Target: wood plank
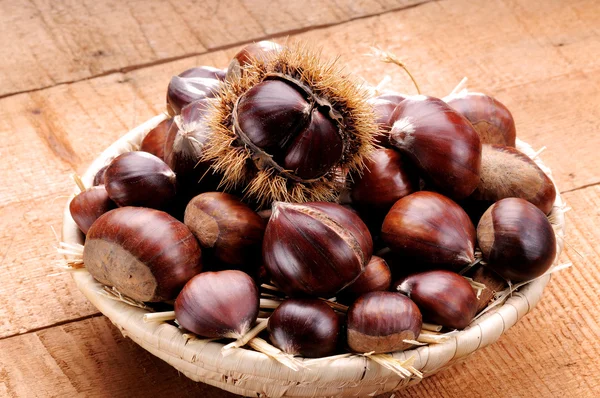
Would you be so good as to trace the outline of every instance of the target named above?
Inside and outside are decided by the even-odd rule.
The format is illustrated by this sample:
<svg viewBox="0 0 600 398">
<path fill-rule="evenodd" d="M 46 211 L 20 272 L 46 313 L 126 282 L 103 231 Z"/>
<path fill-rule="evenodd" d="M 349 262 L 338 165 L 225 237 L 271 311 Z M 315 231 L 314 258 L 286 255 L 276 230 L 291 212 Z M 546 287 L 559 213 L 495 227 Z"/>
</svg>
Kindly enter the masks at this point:
<svg viewBox="0 0 600 398">
<path fill-rule="evenodd" d="M 170 76 L 194 65 L 203 64 L 225 66 L 236 49 L 230 49 L 187 58 L 125 73 L 117 73 L 93 79 L 0 99 L 0 135 L 3 139 L 0 155 L 3 183 L 0 188 L 0 274 L 6 282 L 0 288 L 0 336 L 10 335 L 95 313 L 95 309 L 79 294 L 66 273 L 48 277 L 58 272 L 50 264 L 55 258 L 52 247 L 56 243 L 49 226 L 59 229 L 61 209 L 72 186 L 69 175 L 74 171 L 81 173 L 99 152 L 133 126 L 162 111 L 164 104 L 164 91 Z M 363 56 L 374 38 L 380 38 L 383 47 L 391 47 L 403 56 L 409 64 L 422 65 L 413 71 L 425 92 L 440 96 L 448 92 L 464 74 L 472 77 L 472 88 L 496 95 L 512 109 L 517 120 L 519 135 L 536 147 L 549 146 L 543 157 L 554 170 L 560 189 L 567 190 L 598 181 L 596 155 L 599 139 L 595 133 L 600 119 L 599 96 L 600 70 L 578 71 L 551 44 L 537 41 L 523 26 L 527 22 L 515 19 L 506 3 L 488 3 L 472 7 L 467 0 L 455 0 L 452 8 L 443 3 L 434 3 L 315 31 L 306 32 L 293 37 L 321 45 L 326 56 L 340 55 L 348 70 L 366 77 L 374 84 L 387 74 L 393 77 L 392 88 L 412 92 L 408 78 L 397 68 Z M 464 22 L 468 35 L 479 38 L 469 49 L 469 57 L 464 56 L 460 39 L 464 33 L 453 30 L 454 19 L 444 20 L 442 14 L 458 17 L 460 11 L 470 7 L 472 11 Z M 503 51 L 493 35 L 487 34 L 477 21 L 486 26 L 511 26 L 518 34 L 507 34 Z M 532 73 L 522 63 L 529 53 L 548 59 Z M 447 29 L 444 52 L 440 36 Z M 503 65 L 507 73 L 499 76 L 497 72 Z M 491 67 L 481 70 L 477 65 L 485 64 Z M 572 3 L 581 7 L 584 1 Z"/>
<path fill-rule="evenodd" d="M 561 258 L 562 262 L 572 262 L 575 266 L 554 276 L 539 305 L 495 344 L 475 353 L 464 362 L 440 373 L 405 391 L 395 392 L 395 397 L 479 397 L 536 396 L 594 397 L 600 386 L 600 363 L 596 360 L 600 354 L 600 322 L 596 314 L 600 284 L 600 231 L 596 228 L 600 221 L 600 185 L 565 194 L 565 201 L 575 209 L 567 213 L 568 231 L 567 248 Z M 89 319 L 5 339 L 0 341 L 0 390 L 8 396 L 45 396 L 49 391 L 86 396 L 103 396 L 120 397 L 170 394 L 176 396 L 232 397 L 233 395 L 188 380 L 168 365 L 121 336 L 119 331 L 103 316 Z M 27 356 L 20 355 L 24 347 L 29 352 Z M 381 398 L 391 396 L 385 393 Z"/>
<path fill-rule="evenodd" d="M 106 317 L 98 317 L 0 341 L 0 395 L 7 397 L 38 397 L 42 398 L 54 396 L 102 397 L 162 396 L 185 397 L 213 397 L 226 398 L 235 396 L 213 387 L 194 382 L 180 374 L 165 362 L 152 355 L 121 335 Z"/>
<path fill-rule="evenodd" d="M 231 0 L 226 2 L 214 0 L 200 2 L 191 0 L 173 1 L 73 1 L 32 0 L 28 2 L 13 2 L 5 0 L 0 2 L 0 46 L 8 56 L 0 60 L 0 97 L 13 93 L 53 86 L 58 83 L 75 81 L 115 71 L 121 71 L 168 60 L 203 53 L 209 50 L 246 42 L 274 35 L 280 35 L 316 26 L 335 24 L 361 17 L 417 4 L 428 0 L 390 0 L 383 2 L 364 0 L 356 4 L 350 0 L 339 0 L 335 2 L 316 0 L 301 3 L 282 0 L 268 1 Z"/>
</svg>

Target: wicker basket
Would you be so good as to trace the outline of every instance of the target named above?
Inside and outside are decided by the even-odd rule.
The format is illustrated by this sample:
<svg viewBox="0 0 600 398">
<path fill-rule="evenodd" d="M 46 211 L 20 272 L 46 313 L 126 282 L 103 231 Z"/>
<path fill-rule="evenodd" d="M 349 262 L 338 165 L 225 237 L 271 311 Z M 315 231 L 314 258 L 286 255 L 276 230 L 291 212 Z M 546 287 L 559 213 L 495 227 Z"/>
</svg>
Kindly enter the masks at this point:
<svg viewBox="0 0 600 398">
<path fill-rule="evenodd" d="M 78 287 L 92 303 L 118 327 L 122 333 L 153 354 L 162 359 L 193 380 L 209 384 L 240 395 L 278 397 L 283 396 L 304 397 L 327 396 L 371 396 L 400 389 L 419 382 L 420 378 L 402 378 L 395 373 L 364 356 L 358 355 L 314 363 L 307 369 L 294 371 L 261 353 L 246 349 L 236 349 L 234 353 L 225 357 L 221 355 L 222 343 L 187 337 L 176 327 L 167 323 L 144 323 L 143 316 L 147 311 L 107 297 L 97 293 L 104 288 L 84 269 L 73 271 L 72 275 Z M 470 354 L 494 342 L 537 304 L 551 276 L 547 274 L 518 289 L 504 302 L 473 322 L 467 329 L 459 332 L 442 344 L 433 344 L 402 352 L 394 353 L 392 357 L 404 360 L 414 357 L 413 365 L 427 377 L 465 358 Z M 96 172 L 118 154 L 137 149 L 145 134 L 166 117 L 160 115 L 135 128 L 112 145 L 95 160 L 82 178 L 85 185 L 90 186 Z M 557 235 L 557 257 L 562 249 L 564 228 L 563 204 L 558 193 L 550 218 Z M 62 237 L 64 242 L 83 245 L 83 238 L 66 207 L 64 214 Z M 535 154 L 531 147 L 517 140 L 517 148 L 534 159 Z M 536 160 L 542 169 L 550 176 L 550 170 Z"/>
</svg>

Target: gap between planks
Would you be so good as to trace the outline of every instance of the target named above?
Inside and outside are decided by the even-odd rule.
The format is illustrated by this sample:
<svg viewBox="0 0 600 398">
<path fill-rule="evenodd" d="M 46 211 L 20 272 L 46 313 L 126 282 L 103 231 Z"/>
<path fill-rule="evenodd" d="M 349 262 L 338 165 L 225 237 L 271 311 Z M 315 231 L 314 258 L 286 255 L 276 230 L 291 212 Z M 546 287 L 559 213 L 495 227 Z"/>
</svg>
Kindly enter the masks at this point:
<svg viewBox="0 0 600 398">
<path fill-rule="evenodd" d="M 211 54 L 220 51 L 228 50 L 236 47 L 263 40 L 276 39 L 299 34 L 315 30 L 320 30 L 342 25 L 359 20 L 381 16 L 385 14 L 411 9 L 430 3 L 439 2 L 444 0 L 422 0 L 421 2 L 392 8 L 381 12 L 356 16 L 339 22 L 318 24 L 307 27 L 287 30 L 272 34 L 255 37 L 249 40 L 240 41 L 210 48 L 206 51 L 194 52 L 166 58 L 150 62 L 142 63 L 131 65 L 121 68 L 110 69 L 101 73 L 79 79 L 68 80 L 32 89 L 11 92 L 0 95 L 0 99 L 6 98 L 22 94 L 32 93 L 59 86 L 71 84 L 106 76 L 117 73 L 126 73 L 145 68 L 168 63 L 192 57 Z"/>
<path fill-rule="evenodd" d="M 95 312 L 95 313 L 84 316 L 68 319 L 50 324 L 36 328 L 29 329 L 23 332 L 19 332 L 4 336 L 0 336 L 0 341 L 29 334 L 36 333 L 47 329 L 51 329 L 55 327 L 63 326 L 68 324 L 98 317 L 103 317 L 104 315 L 100 312 Z"/>
</svg>

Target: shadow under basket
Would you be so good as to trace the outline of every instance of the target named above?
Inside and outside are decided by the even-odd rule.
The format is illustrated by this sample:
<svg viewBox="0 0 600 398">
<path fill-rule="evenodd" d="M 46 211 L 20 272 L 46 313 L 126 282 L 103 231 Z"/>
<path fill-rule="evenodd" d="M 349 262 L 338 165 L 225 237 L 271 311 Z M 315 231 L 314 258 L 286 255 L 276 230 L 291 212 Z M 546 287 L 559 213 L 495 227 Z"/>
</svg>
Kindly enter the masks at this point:
<svg viewBox="0 0 600 398">
<path fill-rule="evenodd" d="M 170 323 L 144 322 L 143 316 L 150 311 L 99 294 L 105 287 L 98 282 L 83 268 L 71 272 L 77 286 L 94 305 L 119 328 L 122 333 L 151 353 L 167 362 L 190 379 L 208 384 L 240 395 L 256 397 L 372 396 L 404 388 L 417 383 L 422 379 L 417 376 L 403 377 L 365 355 L 355 355 L 311 362 L 304 368 L 294 371 L 264 354 L 250 349 L 241 348 L 226 356 L 221 355 L 223 344 L 218 342 L 192 338 Z M 464 359 L 475 351 L 493 343 L 538 303 L 551 275 L 548 273 L 516 289 L 502 302 L 474 321 L 465 329 L 454 334 L 444 342 L 389 354 L 402 362 L 411 359 L 413 367 L 427 377 Z M 165 119 L 165 115 L 159 115 L 138 126 L 106 149 L 93 163 L 81 179 L 86 186 L 91 186 L 95 173 L 113 158 L 122 153 L 138 149 L 143 138 L 152 128 Z M 557 189 L 557 194 L 553 209 L 549 216 L 557 237 L 557 259 L 563 247 L 564 225 L 564 206 Z M 72 218 L 67 205 L 64 213 L 62 240 L 68 244 L 84 244 L 83 237 Z M 552 179 L 550 170 L 543 165 L 529 145 L 517 140 L 517 148 L 532 158 Z"/>
</svg>

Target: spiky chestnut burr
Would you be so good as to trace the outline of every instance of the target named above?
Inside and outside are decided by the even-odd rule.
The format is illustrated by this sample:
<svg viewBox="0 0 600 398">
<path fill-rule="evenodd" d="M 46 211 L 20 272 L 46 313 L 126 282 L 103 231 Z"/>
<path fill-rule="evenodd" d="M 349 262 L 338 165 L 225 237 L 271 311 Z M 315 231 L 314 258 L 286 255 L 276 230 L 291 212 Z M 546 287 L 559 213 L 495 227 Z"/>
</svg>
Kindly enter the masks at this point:
<svg viewBox="0 0 600 398">
<path fill-rule="evenodd" d="M 332 62 L 322 62 L 314 52 L 298 45 L 266 54 L 243 66 L 243 73 L 227 79 L 218 94 L 207 118 L 211 133 L 210 143 L 205 152 L 205 160 L 214 162 L 213 168 L 224 175 L 222 186 L 227 192 L 240 187 L 245 189 L 245 199 L 263 208 L 276 201 L 289 202 L 332 201 L 337 198 L 347 172 L 362 169 L 365 157 L 373 148 L 373 138 L 377 129 L 372 108 L 367 103 L 367 93 L 360 90 L 356 84 Z"/>
</svg>

